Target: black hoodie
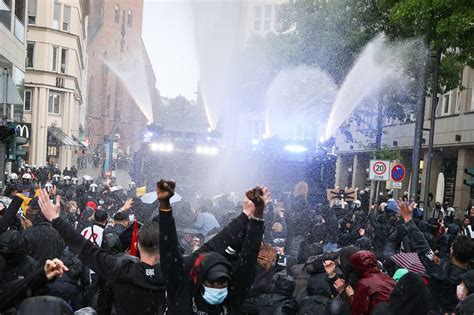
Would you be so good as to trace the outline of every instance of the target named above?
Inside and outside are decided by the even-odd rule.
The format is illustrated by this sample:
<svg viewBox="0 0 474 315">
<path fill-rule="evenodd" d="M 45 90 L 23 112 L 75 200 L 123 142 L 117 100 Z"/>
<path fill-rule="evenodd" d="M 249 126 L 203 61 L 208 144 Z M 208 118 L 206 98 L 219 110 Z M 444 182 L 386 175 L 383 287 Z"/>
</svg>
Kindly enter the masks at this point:
<svg viewBox="0 0 474 315">
<path fill-rule="evenodd" d="M 200 249 L 189 256 L 183 257 L 179 249 L 175 221 L 171 211 L 159 211 L 161 268 L 166 282 L 167 299 L 169 310 L 168 314 L 238 314 L 240 309 L 253 282 L 257 263 L 257 258 L 264 231 L 264 224 L 255 220 L 249 220 L 243 213 L 234 220 L 213 238 L 208 242 L 213 245 L 205 244 Z M 228 296 L 222 304 L 214 306 L 205 302 L 202 297 L 202 281 L 208 269 L 218 263 L 229 264 L 228 260 L 222 255 L 226 249 L 238 236 L 243 229 L 247 231 L 243 242 L 238 261 L 236 262 L 231 282 L 228 289 Z"/>
<path fill-rule="evenodd" d="M 57 230 L 71 250 L 73 252 L 78 255 L 82 263 L 96 272 L 99 276 L 104 278 L 112 287 L 114 293 L 116 310 L 117 314 L 164 314 L 166 306 L 165 299 L 165 287 L 159 264 L 152 266 L 139 261 L 134 257 L 128 256 L 123 254 L 113 255 L 88 241 L 78 232 L 73 229 L 70 225 L 60 218 L 58 218 L 52 221 L 53 227 Z"/>
<path fill-rule="evenodd" d="M 401 278 L 394 288 L 390 296 L 390 304 L 379 304 L 374 311 L 372 315 L 379 315 L 418 314 L 416 315 L 428 314 L 430 296 L 429 291 L 424 282 L 423 278 L 415 273 L 409 272 Z"/>
</svg>

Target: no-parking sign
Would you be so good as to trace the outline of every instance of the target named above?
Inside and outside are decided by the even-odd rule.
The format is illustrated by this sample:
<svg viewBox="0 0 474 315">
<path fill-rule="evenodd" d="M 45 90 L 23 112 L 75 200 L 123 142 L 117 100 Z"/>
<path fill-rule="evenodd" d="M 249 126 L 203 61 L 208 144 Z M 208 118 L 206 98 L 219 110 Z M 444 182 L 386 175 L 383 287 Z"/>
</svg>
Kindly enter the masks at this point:
<svg viewBox="0 0 474 315">
<path fill-rule="evenodd" d="M 370 167 L 369 178 L 370 180 L 381 181 L 385 181 L 389 180 L 389 170 L 390 162 L 385 160 L 371 160 L 370 163 Z"/>
</svg>

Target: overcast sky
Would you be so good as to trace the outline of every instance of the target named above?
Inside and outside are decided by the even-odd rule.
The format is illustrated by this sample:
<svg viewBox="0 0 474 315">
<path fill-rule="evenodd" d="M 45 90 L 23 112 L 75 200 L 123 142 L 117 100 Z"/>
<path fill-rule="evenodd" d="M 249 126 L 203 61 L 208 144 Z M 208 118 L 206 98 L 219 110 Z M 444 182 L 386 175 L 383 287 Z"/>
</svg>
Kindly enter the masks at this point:
<svg viewBox="0 0 474 315">
<path fill-rule="evenodd" d="M 197 88 L 197 81 L 199 77 L 199 71 L 196 56 L 195 43 L 193 31 L 193 20 L 191 7 L 187 0 L 144 0 L 143 27 L 142 36 L 150 58 L 157 80 L 157 86 L 162 96 L 169 97 L 174 97 L 178 95 L 182 95 L 189 99 L 195 99 L 195 92 Z"/>
</svg>

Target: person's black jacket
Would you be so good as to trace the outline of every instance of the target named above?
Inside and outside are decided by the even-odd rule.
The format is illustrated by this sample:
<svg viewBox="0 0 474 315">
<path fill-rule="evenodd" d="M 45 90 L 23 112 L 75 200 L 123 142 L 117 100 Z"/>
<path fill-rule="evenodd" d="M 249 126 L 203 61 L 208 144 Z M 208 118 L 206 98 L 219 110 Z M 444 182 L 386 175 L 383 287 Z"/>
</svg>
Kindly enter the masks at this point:
<svg viewBox="0 0 474 315">
<path fill-rule="evenodd" d="M 36 291 L 44 286 L 48 281 L 43 266 L 27 277 L 22 279 L 11 281 L 0 286 L 0 312 L 3 312 L 15 307 L 21 303 L 25 299 L 33 295 Z"/>
<path fill-rule="evenodd" d="M 99 276 L 104 278 L 113 288 L 117 314 L 164 314 L 166 306 L 165 299 L 165 287 L 159 264 L 152 266 L 138 261 L 132 257 L 123 254 L 113 255 L 89 242 L 78 232 L 60 218 L 58 218 L 52 221 L 52 225 L 64 239 L 66 243 L 73 252 L 78 255 L 83 264 L 96 272 Z"/>
<path fill-rule="evenodd" d="M 264 228 L 263 222 L 248 219 L 243 213 L 233 221 L 197 251 L 187 257 L 183 257 L 179 248 L 175 222 L 172 211 L 159 211 L 161 267 L 166 284 L 169 314 L 221 314 L 227 311 L 228 314 L 238 314 L 254 279 L 258 253 L 262 239 Z M 215 252 L 212 263 L 216 264 L 216 260 L 222 260 L 220 253 L 224 253 L 229 246 L 238 251 L 236 244 L 231 244 L 242 229 L 246 229 L 246 233 L 233 274 L 228 296 L 223 304 L 215 306 L 207 304 L 203 299 L 200 293 L 203 281 L 202 277 L 209 265 L 202 261 L 202 269 L 195 282 L 189 277 L 189 272 L 194 264 L 196 259 L 205 253 Z"/>
<path fill-rule="evenodd" d="M 462 269 L 454 265 L 449 258 L 441 260 L 440 264 L 436 264 L 434 261 L 434 254 L 429 245 L 427 240 L 423 237 L 423 233 L 418 228 L 413 220 L 411 220 L 405 224 L 405 228 L 407 229 L 408 235 L 426 270 L 427 275 L 430 277 L 430 289 L 432 297 L 431 308 L 436 312 L 444 313 L 454 312 L 458 301 L 456 294 L 456 286 L 461 283 L 461 278 L 467 270 L 466 269 Z"/>
<path fill-rule="evenodd" d="M 444 234 L 440 236 L 439 241 L 439 249 L 440 257 L 443 258 L 449 258 L 451 246 L 453 242 L 460 230 L 459 225 L 455 224 L 449 224 L 448 227 L 447 233 Z"/>
<path fill-rule="evenodd" d="M 19 197 L 15 196 L 6 210 L 4 215 L 0 218 L 0 234 L 3 234 L 8 229 L 15 219 L 17 213 L 21 206 L 24 200 Z"/>
<path fill-rule="evenodd" d="M 423 278 L 415 273 L 409 272 L 401 278 L 394 288 L 390 296 L 390 304 L 381 303 L 377 305 L 372 315 L 385 315 L 414 314 L 418 315 L 428 314 L 430 299 L 429 289 L 425 286 Z"/>
<path fill-rule="evenodd" d="M 350 314 L 349 309 L 347 305 L 344 307 L 342 299 L 337 298 L 333 298 L 332 290 L 328 281 L 321 275 L 316 276 L 312 276 L 308 281 L 306 289 L 307 295 L 298 301 L 298 315 L 306 315 L 319 314 L 323 315 L 336 314 Z"/>
<path fill-rule="evenodd" d="M 343 220 L 339 229 L 337 233 L 338 237 L 338 245 L 341 247 L 349 246 L 351 245 L 355 245 L 358 238 L 359 238 L 359 234 L 357 230 L 354 230 L 354 229 L 351 222 L 346 220 Z M 346 223 L 351 223 L 351 227 L 349 228 L 346 227 Z"/>
<path fill-rule="evenodd" d="M 262 315 L 296 315 L 297 311 L 297 304 L 292 296 L 295 288 L 295 281 L 293 277 L 286 275 L 277 274 L 276 277 L 274 289 L 270 292 L 261 294 L 251 299 L 248 299 L 242 309 L 242 313 L 246 315 L 251 315 L 255 314 Z"/>
<path fill-rule="evenodd" d="M 47 221 L 43 221 L 29 228 L 25 229 L 22 233 L 28 243 L 29 255 L 37 261 L 39 265 L 44 265 L 47 259 L 59 258 L 64 251 L 65 245 L 63 240 L 56 230 L 52 227 L 51 223 Z"/>
</svg>

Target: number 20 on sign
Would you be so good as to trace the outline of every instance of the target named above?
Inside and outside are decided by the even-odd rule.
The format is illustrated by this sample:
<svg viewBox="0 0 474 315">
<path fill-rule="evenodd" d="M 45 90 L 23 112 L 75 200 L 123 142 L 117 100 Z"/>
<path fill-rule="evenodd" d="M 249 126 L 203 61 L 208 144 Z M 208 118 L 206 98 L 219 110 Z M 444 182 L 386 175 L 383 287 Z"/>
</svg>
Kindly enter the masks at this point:
<svg viewBox="0 0 474 315">
<path fill-rule="evenodd" d="M 370 180 L 381 181 L 387 181 L 389 178 L 389 165 L 390 165 L 389 161 L 381 160 L 371 160 L 370 163 L 370 167 L 369 178 Z"/>
</svg>

